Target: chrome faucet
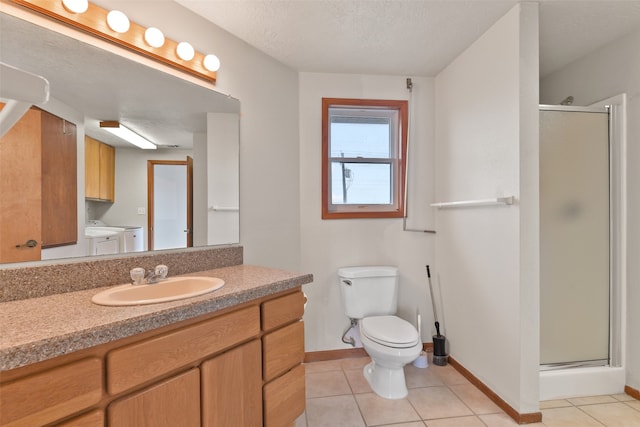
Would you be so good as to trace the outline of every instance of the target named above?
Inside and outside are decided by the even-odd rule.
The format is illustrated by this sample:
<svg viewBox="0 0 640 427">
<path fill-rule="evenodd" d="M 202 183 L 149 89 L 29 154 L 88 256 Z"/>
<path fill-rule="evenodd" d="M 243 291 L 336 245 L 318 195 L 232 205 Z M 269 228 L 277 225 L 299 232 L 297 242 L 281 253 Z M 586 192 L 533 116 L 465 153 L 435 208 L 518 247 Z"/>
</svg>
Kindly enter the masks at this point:
<svg viewBox="0 0 640 427">
<path fill-rule="evenodd" d="M 149 284 L 154 284 L 158 283 L 159 279 L 161 278 L 161 274 L 157 274 L 155 270 L 148 270 L 144 278 L 144 283 Z"/>
</svg>

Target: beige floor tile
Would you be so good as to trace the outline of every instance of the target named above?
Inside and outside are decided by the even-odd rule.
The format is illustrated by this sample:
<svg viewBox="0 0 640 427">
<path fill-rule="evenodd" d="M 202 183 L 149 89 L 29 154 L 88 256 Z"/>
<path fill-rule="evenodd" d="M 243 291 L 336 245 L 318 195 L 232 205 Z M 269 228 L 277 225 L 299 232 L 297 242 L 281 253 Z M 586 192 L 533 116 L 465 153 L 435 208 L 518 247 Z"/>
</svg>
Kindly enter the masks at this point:
<svg viewBox="0 0 640 427">
<path fill-rule="evenodd" d="M 511 417 L 504 413 L 496 414 L 479 415 L 480 419 L 484 422 L 487 427 L 508 427 L 519 426 Z M 528 427 L 545 427 L 545 424 L 541 423 L 533 423 L 525 425 Z M 572 427 L 578 427 L 577 425 Z"/>
<path fill-rule="evenodd" d="M 295 423 L 295 427 L 307 427 L 306 417 L 306 413 L 302 412 L 304 413 L 300 415 L 301 416 L 297 418 Z"/>
<path fill-rule="evenodd" d="M 450 365 L 443 366 L 431 365 L 430 364 L 430 368 L 433 368 L 433 372 L 447 385 L 470 384 L 468 380 L 454 368 Z"/>
<path fill-rule="evenodd" d="M 433 420 L 429 420 L 425 422 L 427 427 L 485 427 L 485 424 L 476 416 L 469 416 L 465 417 L 458 417 L 439 419 Z"/>
<path fill-rule="evenodd" d="M 422 421 L 418 421 L 416 422 L 405 423 L 397 424 L 391 424 L 383 426 L 384 427 L 425 427 L 425 425 Z"/>
<path fill-rule="evenodd" d="M 640 400 L 638 400 L 632 399 L 634 400 L 624 402 L 624 403 L 633 408 L 639 411 L 640 411 Z"/>
<path fill-rule="evenodd" d="M 358 368 L 362 370 L 371 360 L 369 357 L 362 357 L 358 358 L 343 359 L 340 367 L 344 370 L 356 369 Z"/>
<path fill-rule="evenodd" d="M 306 373 L 306 397 L 310 398 L 330 396 L 341 395 L 351 395 L 352 391 L 342 370 L 338 371 L 331 371 L 310 373 Z"/>
<path fill-rule="evenodd" d="M 331 371 L 338 371 L 342 369 L 342 360 L 330 360 L 328 361 L 314 362 L 310 363 L 306 363 L 305 366 L 306 373 L 324 372 Z"/>
<path fill-rule="evenodd" d="M 436 386 L 434 387 L 427 387 L 423 388 L 409 389 L 409 393 L 408 398 L 411 403 L 423 420 L 439 418 L 455 417 L 469 415 L 474 415 L 471 411 L 450 389 L 444 386 Z"/>
<path fill-rule="evenodd" d="M 547 409 L 563 407 L 569 407 L 573 405 L 568 401 L 564 399 L 556 399 L 558 400 L 553 400 L 541 401 L 539 405 L 541 410 L 543 409 Z"/>
<path fill-rule="evenodd" d="M 623 402 L 636 400 L 633 397 L 625 393 L 621 393 L 621 394 L 612 395 L 612 397 L 619 401 L 623 401 Z"/>
<path fill-rule="evenodd" d="M 364 394 L 359 394 L 355 396 L 356 401 L 365 420 L 367 426 L 385 425 L 392 423 L 399 423 L 413 421 L 419 421 L 420 417 L 411 405 L 407 399 L 385 399 L 374 393 L 368 393 Z"/>
<path fill-rule="evenodd" d="M 571 398 L 567 399 L 570 403 L 576 406 L 596 404 L 607 403 L 613 403 L 618 401 L 610 395 L 601 395 L 599 396 L 591 396 L 585 397 Z"/>
<path fill-rule="evenodd" d="M 582 410 L 608 427 L 623 427 L 640 426 L 640 412 L 623 403 L 598 404 L 579 407 Z"/>
<path fill-rule="evenodd" d="M 357 368 L 353 369 L 345 370 L 344 373 L 352 390 L 353 394 L 368 393 L 373 392 L 368 382 L 364 376 L 363 372 L 363 368 Z"/>
<path fill-rule="evenodd" d="M 429 367 L 417 368 L 410 364 L 405 367 L 405 374 L 409 395 L 407 399 L 395 400 L 383 399 L 373 393 L 362 372 L 363 368 L 371 359 L 366 357 L 310 363 L 306 364 L 307 411 L 296 420 L 295 427 L 363 427 L 367 425 L 385 427 L 512 427 L 517 425 L 514 421 L 450 365 L 444 367 L 433 365 L 429 354 Z M 640 402 L 625 394 L 610 395 L 554 400 L 540 402 L 543 419 L 542 423 L 528 424 L 527 427 L 640 427 Z"/>
<path fill-rule="evenodd" d="M 307 423 L 307 427 L 365 427 L 365 424 L 361 416 L 355 400 L 352 395 L 345 395 L 311 399 L 307 399 L 306 405 Z"/>
<path fill-rule="evenodd" d="M 602 424 L 587 414 L 583 412 L 578 408 L 574 407 L 567 407 L 565 408 L 555 408 L 542 410 L 542 423 L 548 427 L 602 427 Z"/>
<path fill-rule="evenodd" d="M 435 369 L 431 366 L 424 368 L 416 368 L 411 364 L 407 364 L 404 369 L 407 388 L 413 388 L 444 385 L 442 379 L 435 373 Z"/>
<path fill-rule="evenodd" d="M 475 414 L 488 414 L 504 412 L 482 392 L 472 384 L 463 384 L 461 385 L 454 385 L 449 387 Z"/>
</svg>

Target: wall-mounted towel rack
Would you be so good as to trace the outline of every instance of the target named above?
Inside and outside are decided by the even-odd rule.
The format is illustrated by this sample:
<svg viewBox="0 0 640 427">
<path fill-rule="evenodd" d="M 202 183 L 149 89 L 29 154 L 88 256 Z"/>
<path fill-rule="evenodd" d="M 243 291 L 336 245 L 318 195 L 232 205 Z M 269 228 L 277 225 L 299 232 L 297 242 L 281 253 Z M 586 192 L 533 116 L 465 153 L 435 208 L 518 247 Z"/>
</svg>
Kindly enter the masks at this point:
<svg viewBox="0 0 640 427">
<path fill-rule="evenodd" d="M 209 209 L 211 211 L 239 211 L 239 207 L 233 207 L 215 206 L 210 206 Z"/>
<path fill-rule="evenodd" d="M 486 199 L 470 200 L 466 201 L 444 202 L 434 203 L 430 204 L 431 207 L 444 208 L 467 207 L 483 206 L 502 205 L 512 205 L 514 201 L 514 196 L 509 196 L 505 197 L 501 197 Z"/>
</svg>

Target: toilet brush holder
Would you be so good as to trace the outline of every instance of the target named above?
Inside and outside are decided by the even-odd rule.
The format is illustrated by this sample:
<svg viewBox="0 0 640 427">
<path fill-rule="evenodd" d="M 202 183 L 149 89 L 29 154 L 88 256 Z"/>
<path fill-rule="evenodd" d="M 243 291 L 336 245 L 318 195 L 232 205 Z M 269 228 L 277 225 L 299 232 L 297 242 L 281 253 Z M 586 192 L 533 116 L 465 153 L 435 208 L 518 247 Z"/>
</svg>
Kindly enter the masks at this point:
<svg viewBox="0 0 640 427">
<path fill-rule="evenodd" d="M 433 341 L 433 346 L 434 350 L 433 357 L 433 364 L 440 366 L 446 366 L 448 358 L 445 347 L 446 339 L 444 335 L 435 335 L 432 337 Z"/>
</svg>

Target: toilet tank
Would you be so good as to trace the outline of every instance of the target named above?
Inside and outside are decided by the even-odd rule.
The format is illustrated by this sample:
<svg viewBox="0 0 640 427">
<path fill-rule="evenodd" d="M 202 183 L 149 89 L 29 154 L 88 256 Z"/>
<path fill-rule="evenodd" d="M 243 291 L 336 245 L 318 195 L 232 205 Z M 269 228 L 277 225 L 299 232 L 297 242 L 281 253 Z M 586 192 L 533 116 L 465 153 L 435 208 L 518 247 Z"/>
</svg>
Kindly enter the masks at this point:
<svg viewBox="0 0 640 427">
<path fill-rule="evenodd" d="M 358 319 L 369 316 L 384 315 L 391 315 L 396 313 L 397 307 L 398 273 L 398 268 L 390 266 L 358 266 L 356 267 L 346 267 L 338 269 L 339 283 L 344 312 L 349 318 Z"/>
</svg>

